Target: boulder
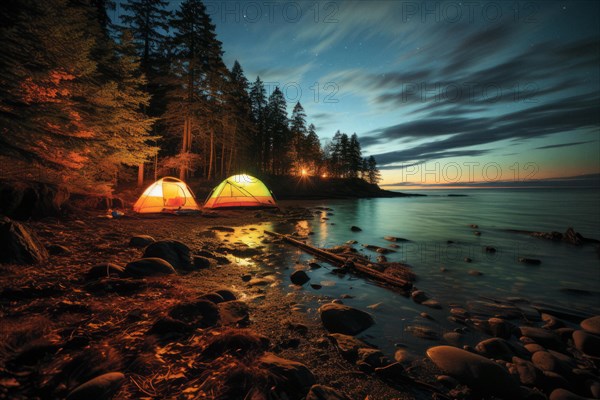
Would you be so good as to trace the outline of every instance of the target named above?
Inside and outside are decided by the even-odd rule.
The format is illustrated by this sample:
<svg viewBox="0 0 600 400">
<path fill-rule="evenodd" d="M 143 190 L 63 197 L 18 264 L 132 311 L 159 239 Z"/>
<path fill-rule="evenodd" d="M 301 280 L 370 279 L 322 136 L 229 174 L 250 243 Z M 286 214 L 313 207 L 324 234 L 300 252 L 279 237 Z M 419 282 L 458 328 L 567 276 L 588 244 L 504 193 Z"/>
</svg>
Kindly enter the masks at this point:
<svg viewBox="0 0 600 400">
<path fill-rule="evenodd" d="M 158 241 L 151 244 L 145 249 L 143 256 L 144 258 L 153 257 L 162 258 L 171 264 L 174 268 L 188 270 L 186 269 L 191 269 L 192 265 L 191 251 L 187 245 L 179 241 L 173 240 L 161 240 L 163 241 Z"/>
<path fill-rule="evenodd" d="M 161 258 L 149 257 L 151 258 L 144 258 L 133 261 L 127 264 L 124 271 L 125 274 L 137 278 L 151 276 L 161 276 L 175 274 L 176 272 L 172 265 L 168 262 Z"/>
<path fill-rule="evenodd" d="M 485 394 L 498 396 L 509 399 L 519 398 L 520 387 L 518 383 L 501 365 L 486 358 L 455 347 L 447 346 L 436 346 L 427 350 L 427 356 L 445 373 L 455 378 L 473 388 Z"/>
<path fill-rule="evenodd" d="M 320 307 L 319 311 L 322 323 L 327 330 L 332 333 L 340 333 L 352 335 L 355 335 L 363 331 L 373 325 L 374 321 L 370 314 L 365 312 L 345 305 L 332 303 L 327 303 Z"/>
<path fill-rule="evenodd" d="M 231 354 L 239 358 L 249 354 L 257 355 L 262 353 L 268 348 L 270 343 L 269 339 L 263 336 L 259 335 L 252 331 L 244 329 L 229 329 L 221 334 L 210 338 L 208 344 L 202 352 L 202 358 L 207 359 L 214 359 L 225 354 Z"/>
<path fill-rule="evenodd" d="M 96 377 L 84 383 L 77 387 L 68 394 L 67 400 L 106 400 L 111 399 L 123 383 L 125 379 L 125 375 L 119 372 L 110 372 Z"/>
<path fill-rule="evenodd" d="M 542 371 L 549 371 L 554 372 L 563 376 L 567 376 L 571 374 L 571 368 L 568 363 L 558 357 L 554 354 L 547 351 L 537 351 L 532 356 L 532 363 Z"/>
<path fill-rule="evenodd" d="M 258 365 L 265 369 L 277 377 L 277 381 L 276 390 L 284 393 L 290 398 L 295 399 L 304 398 L 310 389 L 316 382 L 314 375 L 304 364 L 294 361 L 281 358 L 271 353 L 266 353 L 258 359 Z"/>
<path fill-rule="evenodd" d="M 224 289 L 218 289 L 213 292 L 215 293 L 223 298 L 224 301 L 229 301 L 236 300 L 237 298 L 235 294 L 230 290 L 226 289 L 222 288 Z"/>
<path fill-rule="evenodd" d="M 112 263 L 108 262 L 109 263 L 103 263 L 97 264 L 91 267 L 87 272 L 85 276 L 86 280 L 94 280 L 104 278 L 115 277 L 119 277 L 125 275 L 125 268 L 117 264 Z"/>
<path fill-rule="evenodd" d="M 34 233 L 29 231 L 23 224 L 13 221 L 6 217 L 0 217 L 0 264 L 36 264 L 41 263 L 47 260 L 49 256 L 48 252 Z"/>
<path fill-rule="evenodd" d="M 72 250 L 67 247 L 59 244 L 50 244 L 45 247 L 50 255 L 63 256 L 72 254 Z"/>
<path fill-rule="evenodd" d="M 428 300 L 428 297 L 424 291 L 420 290 L 415 290 L 411 293 L 411 297 L 414 302 L 418 303 L 422 303 L 427 300 Z"/>
<path fill-rule="evenodd" d="M 46 183 L 2 181 L 0 184 L 0 209 L 5 216 L 18 220 L 38 219 L 50 216 L 60 216 L 63 212 L 63 208 L 70 195 L 67 189 L 61 186 Z"/>
<path fill-rule="evenodd" d="M 542 371 L 536 367 L 533 363 L 524 359 L 517 357 L 513 357 L 512 362 L 518 374 L 521 384 L 528 386 L 536 386 L 540 381 L 543 377 Z"/>
<path fill-rule="evenodd" d="M 503 319 L 493 317 L 488 319 L 489 332 L 492 336 L 497 337 L 504 339 L 509 339 L 516 330 L 516 327 L 511 323 Z"/>
<path fill-rule="evenodd" d="M 477 344 L 475 348 L 478 353 L 488 358 L 497 359 L 501 359 L 507 361 L 511 361 L 514 355 L 515 355 L 512 347 L 509 342 L 503 339 L 499 338 L 491 338 L 482 341 Z"/>
<path fill-rule="evenodd" d="M 595 316 L 586 319 L 582 321 L 580 325 L 584 330 L 593 334 L 600 335 L 600 316 Z"/>
<path fill-rule="evenodd" d="M 553 390 L 549 397 L 549 400 L 587 400 L 586 398 L 573 393 L 565 389 L 561 388 L 556 388 L 558 389 Z"/>
<path fill-rule="evenodd" d="M 389 362 L 382 352 L 378 349 L 372 348 L 358 348 L 358 360 L 366 363 L 373 368 L 378 368 L 389 364 Z"/>
<path fill-rule="evenodd" d="M 216 265 L 216 260 L 201 256 L 193 256 L 193 266 L 197 269 L 204 269 L 209 268 L 213 266 L 213 264 Z"/>
<path fill-rule="evenodd" d="M 310 278 L 306 273 L 306 272 L 302 270 L 298 270 L 291 274 L 290 279 L 293 284 L 301 286 L 308 282 Z"/>
<path fill-rule="evenodd" d="M 332 339 L 335 345 L 339 351 L 342 356 L 346 359 L 352 362 L 356 361 L 358 354 L 358 349 L 373 347 L 366 343 L 352 336 L 341 334 L 337 334 L 335 333 L 328 336 Z"/>
<path fill-rule="evenodd" d="M 162 336 L 179 335 L 187 333 L 191 331 L 190 326 L 183 322 L 167 316 L 164 316 L 155 321 L 151 328 L 147 332 L 148 334 Z"/>
<path fill-rule="evenodd" d="M 245 302 L 237 300 L 223 302 L 218 304 L 219 313 L 221 324 L 226 325 L 234 325 L 247 323 L 249 319 L 249 307 Z"/>
<path fill-rule="evenodd" d="M 351 400 L 345 394 L 333 388 L 324 385 L 316 384 L 311 387 L 307 396 L 306 395 L 306 400 Z"/>
<path fill-rule="evenodd" d="M 521 326 L 520 329 L 522 337 L 523 335 L 532 339 L 537 343 L 547 348 L 557 350 L 561 350 L 565 348 L 564 344 L 559 336 L 553 332 L 549 330 L 541 328 L 525 326 Z"/>
<path fill-rule="evenodd" d="M 168 315 L 173 318 L 184 322 L 193 326 L 203 328 L 215 325 L 219 319 L 219 309 L 215 304 L 207 300 L 202 299 L 193 301 L 180 303 L 171 308 Z"/>
<path fill-rule="evenodd" d="M 583 330 L 576 330 L 572 335 L 575 347 L 580 351 L 589 356 L 600 357 L 600 336 L 595 335 Z"/>
<path fill-rule="evenodd" d="M 136 235 L 131 238 L 129 242 L 129 246 L 131 247 L 135 247 L 140 248 L 145 247 L 157 241 L 151 236 L 147 235 Z"/>
</svg>

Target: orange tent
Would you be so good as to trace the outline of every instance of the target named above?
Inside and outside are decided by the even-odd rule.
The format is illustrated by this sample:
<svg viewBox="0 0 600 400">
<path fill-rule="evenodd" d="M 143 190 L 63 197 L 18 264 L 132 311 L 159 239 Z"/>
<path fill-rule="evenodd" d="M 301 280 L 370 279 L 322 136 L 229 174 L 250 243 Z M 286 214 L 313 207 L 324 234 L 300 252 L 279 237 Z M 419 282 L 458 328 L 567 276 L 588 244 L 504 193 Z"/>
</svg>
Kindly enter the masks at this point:
<svg viewBox="0 0 600 400">
<path fill-rule="evenodd" d="M 176 178 L 170 177 L 165 177 L 155 182 L 145 190 L 133 206 L 134 211 L 140 213 L 154 213 L 165 212 L 188 211 L 199 211 L 200 209 L 193 193 L 187 184 Z"/>
</svg>

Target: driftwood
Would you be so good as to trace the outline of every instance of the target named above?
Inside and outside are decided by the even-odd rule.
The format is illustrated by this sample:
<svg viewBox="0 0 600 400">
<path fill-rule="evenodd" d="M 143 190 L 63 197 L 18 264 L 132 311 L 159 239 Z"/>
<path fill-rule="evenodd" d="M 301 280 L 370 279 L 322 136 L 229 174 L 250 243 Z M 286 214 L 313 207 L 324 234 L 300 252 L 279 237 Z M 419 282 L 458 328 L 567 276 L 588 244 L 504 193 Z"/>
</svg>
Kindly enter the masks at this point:
<svg viewBox="0 0 600 400">
<path fill-rule="evenodd" d="M 353 259 L 351 269 L 372 279 L 375 281 L 406 290 L 410 289 L 412 285 L 411 281 L 395 276 L 383 273 L 368 265 L 379 266 L 382 270 L 385 269 L 385 265 L 378 263 L 373 263 L 365 264 L 359 260 Z M 280 238 L 286 242 L 293 245 L 322 260 L 330 263 L 338 267 L 343 267 L 348 262 L 347 258 L 338 255 L 322 249 L 314 247 L 285 235 L 265 230 L 263 233 Z M 405 265 L 401 268 L 407 268 Z M 395 264 L 397 268 L 399 264 Z"/>
</svg>

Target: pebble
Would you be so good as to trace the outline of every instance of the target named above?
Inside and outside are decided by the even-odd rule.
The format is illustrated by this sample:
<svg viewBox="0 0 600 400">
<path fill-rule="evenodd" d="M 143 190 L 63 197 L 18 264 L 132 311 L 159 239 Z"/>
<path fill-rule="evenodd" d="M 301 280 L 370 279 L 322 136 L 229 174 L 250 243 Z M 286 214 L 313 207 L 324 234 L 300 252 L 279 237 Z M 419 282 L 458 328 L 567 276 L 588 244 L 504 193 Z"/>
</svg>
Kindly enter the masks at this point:
<svg viewBox="0 0 600 400">
<path fill-rule="evenodd" d="M 502 366 L 481 356 L 450 346 L 436 346 L 427 350 L 427 355 L 443 372 L 476 389 L 486 394 L 497 395 L 513 399 L 519 397 L 519 384 Z"/>
</svg>

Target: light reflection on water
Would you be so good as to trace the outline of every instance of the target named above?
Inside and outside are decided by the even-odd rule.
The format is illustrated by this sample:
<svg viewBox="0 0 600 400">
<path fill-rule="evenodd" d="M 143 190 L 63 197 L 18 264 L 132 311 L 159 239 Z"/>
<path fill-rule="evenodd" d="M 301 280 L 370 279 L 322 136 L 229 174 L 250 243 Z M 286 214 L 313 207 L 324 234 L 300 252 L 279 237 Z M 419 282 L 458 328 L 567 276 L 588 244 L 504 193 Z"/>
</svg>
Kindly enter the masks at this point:
<svg viewBox="0 0 600 400">
<path fill-rule="evenodd" d="M 311 317 L 317 319 L 318 304 L 347 294 L 353 297 L 343 300 L 345 304 L 370 312 L 376 320 L 376 324 L 358 336 L 379 346 L 389 355 L 393 354 L 395 344 L 404 344 L 418 354 L 430 346 L 443 342 L 417 338 L 407 331 L 414 325 L 430 327 L 438 336 L 461 326 L 447 320 L 450 305 L 465 306 L 468 301 L 483 297 L 503 299 L 514 296 L 580 311 L 587 314 L 600 314 L 600 265 L 596 246 L 578 247 L 508 232 L 506 228 L 542 231 L 564 231 L 569 225 L 589 237 L 600 237 L 600 212 L 596 209 L 600 196 L 594 191 L 578 193 L 549 192 L 544 190 L 531 192 L 467 191 L 469 197 L 443 197 L 346 200 L 322 201 L 313 205 L 331 207 L 333 211 L 313 210 L 314 218 L 299 221 L 266 223 L 239 228 L 227 238 L 230 242 L 240 241 L 251 247 L 261 246 L 265 229 L 281 233 L 297 233 L 308 238 L 308 242 L 317 247 L 330 247 L 342 244 L 349 240 L 357 240 L 355 247 L 359 252 L 374 259 L 378 254 L 359 246 L 367 243 L 389 248 L 391 243 L 382 238 L 387 235 L 405 238 L 411 242 L 395 242 L 400 246 L 386 257 L 391 261 L 401 261 L 411 265 L 418 278 L 415 285 L 443 304 L 443 310 L 435 310 L 415 303 L 406 297 L 351 274 L 341 277 L 331 273 L 331 266 L 319 261 L 323 268 L 307 271 L 312 280 L 299 290 L 290 288 L 289 276 L 297 263 L 307 265 L 313 257 L 289 245 L 266 245 L 265 251 L 272 254 L 269 265 L 248 259 L 236 260 L 251 268 L 261 268 L 276 273 L 284 290 L 294 291 L 306 306 Z M 520 257 L 539 258 L 543 263 L 537 267 L 519 263 Z M 466 342 L 474 345 L 482 336 L 472 331 Z M 566 288 L 586 291 L 586 295 L 575 295 L 560 290 Z M 351 225 L 361 226 L 362 232 L 350 232 Z M 483 275 L 471 276 L 468 270 L 479 270 Z M 494 246 L 496 253 L 485 252 L 485 246 Z M 577 204 L 576 208 L 565 209 L 565 204 Z M 311 288 L 314 283 L 322 285 L 320 289 Z M 432 319 L 420 317 L 425 311 Z M 478 229 L 471 228 L 468 224 L 478 224 Z M 465 262 L 466 257 L 473 260 L 469 263 Z M 378 307 L 368 308 L 379 303 Z"/>
</svg>

